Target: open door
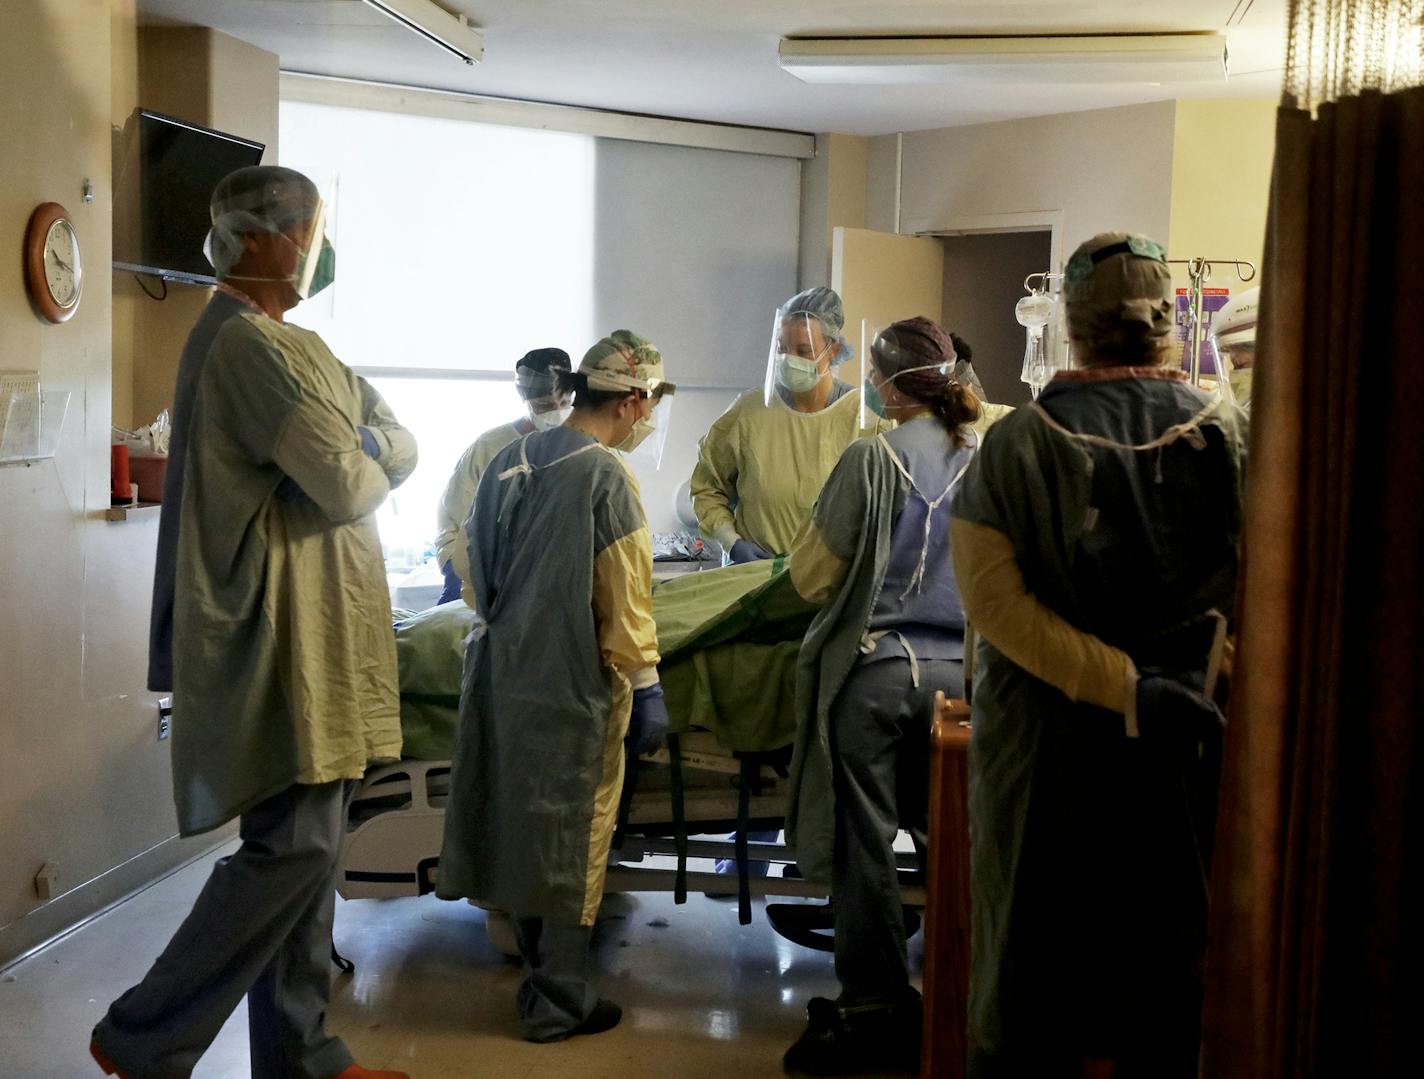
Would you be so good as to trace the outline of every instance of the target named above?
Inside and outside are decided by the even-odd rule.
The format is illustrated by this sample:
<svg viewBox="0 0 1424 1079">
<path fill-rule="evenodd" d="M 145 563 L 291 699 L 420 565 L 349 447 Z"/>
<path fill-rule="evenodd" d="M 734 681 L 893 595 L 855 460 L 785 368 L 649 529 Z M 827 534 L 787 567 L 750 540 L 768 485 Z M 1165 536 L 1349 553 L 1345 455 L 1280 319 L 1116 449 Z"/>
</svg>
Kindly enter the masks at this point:
<svg viewBox="0 0 1424 1079">
<path fill-rule="evenodd" d="M 845 311 L 847 336 L 858 350 L 861 320 L 867 320 L 877 327 L 918 315 L 942 321 L 944 253 L 939 238 L 901 235 L 870 230 L 838 227 L 833 232 L 831 287 L 841 295 Z"/>
</svg>

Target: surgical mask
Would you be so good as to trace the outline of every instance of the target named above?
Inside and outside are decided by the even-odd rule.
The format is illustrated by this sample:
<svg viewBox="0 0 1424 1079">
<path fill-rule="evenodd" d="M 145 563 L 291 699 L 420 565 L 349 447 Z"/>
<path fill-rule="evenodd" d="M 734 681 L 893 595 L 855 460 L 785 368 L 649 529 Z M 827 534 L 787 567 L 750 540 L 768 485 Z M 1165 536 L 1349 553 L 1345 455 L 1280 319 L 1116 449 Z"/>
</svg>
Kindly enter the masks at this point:
<svg viewBox="0 0 1424 1079">
<path fill-rule="evenodd" d="M 655 432 L 656 426 L 650 418 L 640 418 L 635 423 L 626 438 L 614 448 L 628 454 L 633 451 Z"/>
<path fill-rule="evenodd" d="M 324 236 L 319 249 L 315 256 L 315 266 L 308 277 L 306 271 L 308 262 L 313 256 L 309 250 L 298 264 L 296 286 L 298 294 L 303 301 L 316 295 L 334 283 L 335 277 L 336 256 L 333 245 Z"/>
<path fill-rule="evenodd" d="M 868 376 L 863 379 L 862 397 L 865 407 L 882 419 L 889 419 L 887 405 L 881 392 L 874 382 Z M 885 384 L 890 384 L 900 377 L 909 373 L 926 370 L 937 370 L 953 378 L 952 370 L 946 362 L 939 364 L 924 364 L 905 368 L 888 377 L 882 378 Z"/>
<path fill-rule="evenodd" d="M 863 391 L 864 402 L 867 408 L 883 420 L 888 418 L 884 401 L 878 389 L 873 382 L 867 379 L 864 384 Z"/>
<path fill-rule="evenodd" d="M 1249 411 L 1252 394 L 1254 367 L 1249 367 L 1232 370 L 1229 376 L 1231 389 L 1235 403 L 1244 409 Z"/>
<path fill-rule="evenodd" d="M 299 258 L 293 273 L 287 276 L 273 277 L 229 274 L 227 279 L 243 281 L 287 282 L 292 284 L 300 300 L 306 300 L 322 291 L 335 281 L 335 249 L 324 236 L 319 247 L 302 249 L 297 243 L 284 233 L 275 233 L 286 242 L 299 249 Z"/>
<path fill-rule="evenodd" d="M 551 430 L 562 425 L 572 413 L 572 407 L 565 407 L 539 413 L 531 413 L 530 419 L 536 430 L 541 431 Z"/>
<path fill-rule="evenodd" d="M 824 375 L 816 361 L 781 352 L 778 356 L 778 380 L 783 387 L 793 394 L 806 393 L 815 388 Z"/>
</svg>

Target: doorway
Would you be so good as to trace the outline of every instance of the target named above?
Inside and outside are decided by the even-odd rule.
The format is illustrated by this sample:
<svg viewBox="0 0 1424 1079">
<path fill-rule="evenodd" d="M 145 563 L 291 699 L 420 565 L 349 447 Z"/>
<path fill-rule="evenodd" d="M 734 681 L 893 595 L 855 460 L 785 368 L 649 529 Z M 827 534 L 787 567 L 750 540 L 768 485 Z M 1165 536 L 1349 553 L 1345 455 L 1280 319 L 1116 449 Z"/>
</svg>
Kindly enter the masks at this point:
<svg viewBox="0 0 1424 1079">
<path fill-rule="evenodd" d="M 1052 231 L 963 234 L 939 237 L 944 251 L 942 324 L 967 342 L 972 348 L 972 363 L 990 402 L 1021 406 L 1032 399 L 1027 385 L 1020 380 L 1026 337 L 1014 314 L 1015 304 L 1025 295 L 1024 280 L 1029 274 L 1048 271 L 1051 267 Z"/>
</svg>

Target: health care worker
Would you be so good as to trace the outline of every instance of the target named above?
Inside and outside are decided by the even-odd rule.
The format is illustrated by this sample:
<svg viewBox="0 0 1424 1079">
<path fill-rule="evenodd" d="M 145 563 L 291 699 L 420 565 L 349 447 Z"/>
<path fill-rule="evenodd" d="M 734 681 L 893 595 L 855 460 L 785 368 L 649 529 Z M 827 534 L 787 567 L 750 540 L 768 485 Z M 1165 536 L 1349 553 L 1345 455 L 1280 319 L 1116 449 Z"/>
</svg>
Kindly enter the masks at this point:
<svg viewBox="0 0 1424 1079">
<path fill-rule="evenodd" d="M 622 329 L 595 345 L 563 384 L 574 391 L 573 415 L 562 427 L 525 436 L 495 456 L 481 483 L 467 528 L 476 609 L 481 616 L 468 648 L 438 887 L 442 898 L 472 897 L 510 913 L 526 968 L 516 1003 L 524 1035 L 535 1042 L 606 1031 L 621 1019 L 621 1009 L 593 991 L 589 947 L 603 888 L 624 774 L 624 743 L 640 754 L 662 745 L 669 723 L 656 668 L 659 658 L 651 601 L 652 557 L 650 536 L 636 481 L 616 450 L 631 451 L 655 431 L 655 409 L 676 388 L 664 381 L 663 359 L 651 342 Z"/>
<path fill-rule="evenodd" d="M 1210 342 L 1216 359 L 1216 370 L 1228 373 L 1225 388 L 1232 400 L 1249 415 L 1254 373 L 1260 291 L 1257 287 L 1244 291 L 1233 297 L 1215 315 L 1212 321 Z"/>
<path fill-rule="evenodd" d="M 851 357 L 851 348 L 841 335 L 844 319 L 841 299 L 831 288 L 810 288 L 787 301 L 777 312 L 765 387 L 743 393 L 704 435 L 690 486 L 702 536 L 719 543 L 732 562 L 740 563 L 787 554 L 804 526 L 822 486 L 844 450 L 861 434 L 861 392 L 836 377 L 836 367 Z"/>
<path fill-rule="evenodd" d="M 152 618 L 149 688 L 173 693 L 173 788 L 182 835 L 205 833 L 239 815 L 242 845 L 217 863 L 191 911 L 143 981 L 118 999 L 94 1030 L 91 1051 L 106 1073 L 136 1077 L 188 1075 L 243 995 L 247 996 L 252 1075 L 257 1079 L 399 1079 L 403 1073 L 357 1067 L 341 1040 L 326 1033 L 335 879 L 350 789 L 371 761 L 398 758 L 401 750 L 396 661 L 381 548 L 373 512 L 416 465 L 416 445 L 374 390 L 335 357 L 316 334 L 283 322 L 284 313 L 331 282 L 335 257 L 323 234 L 323 205 L 313 182 L 293 170 L 260 166 L 237 171 L 220 182 L 212 197 L 208 254 L 220 283 L 185 345 L 177 378 L 172 445 L 161 514 Z"/>
<path fill-rule="evenodd" d="M 473 505 L 480 480 L 489 463 L 499 451 L 525 434 L 557 427 L 569 417 L 571 395 L 556 388 L 559 376 L 571 370 L 569 354 L 558 348 L 540 348 L 527 353 L 516 363 L 516 387 L 528 410 L 527 416 L 487 431 L 474 441 L 462 454 L 447 484 L 437 511 L 438 531 L 435 542 L 445 584 L 439 603 L 449 602 L 461 597 L 463 583 L 469 580 L 469 565 L 465 545 L 464 525 Z"/>
<path fill-rule="evenodd" d="M 1066 316 L 1077 369 L 1057 373 L 1035 401 L 990 429 L 952 506 L 952 553 L 966 612 L 981 638 L 970 753 L 972 937 L 969 1075 L 1075 1079 L 1112 1061 L 1117 1079 L 1195 1079 L 1209 859 L 1221 715 L 1203 689 L 1234 601 L 1245 457 L 1246 418 L 1230 401 L 1192 386 L 1172 364 L 1174 290 L 1164 250 L 1146 237 L 1114 232 L 1080 245 L 1065 269 Z"/>
<path fill-rule="evenodd" d="M 807 878 L 831 881 L 835 910 L 835 965 L 842 992 L 837 1000 L 814 998 L 808 1007 L 809 1027 L 783 1060 L 788 1070 L 820 1075 L 917 1068 L 920 1035 L 921 999 L 910 983 L 901 896 L 893 840 L 903 826 L 923 854 L 927 828 L 929 738 L 936 690 L 956 697 L 963 693 L 964 616 L 949 555 L 950 497 L 968 469 L 978 439 L 969 427 L 980 415 L 977 397 L 954 377 L 956 354 L 948 335 L 926 318 L 896 323 L 877 336 L 863 362 L 867 405 L 899 426 L 877 438 L 858 441 L 845 451 L 817 501 L 810 525 L 790 556 L 790 579 L 803 598 L 825 605 L 808 630 L 798 661 L 796 704 L 799 718 L 787 831 Z"/>
</svg>

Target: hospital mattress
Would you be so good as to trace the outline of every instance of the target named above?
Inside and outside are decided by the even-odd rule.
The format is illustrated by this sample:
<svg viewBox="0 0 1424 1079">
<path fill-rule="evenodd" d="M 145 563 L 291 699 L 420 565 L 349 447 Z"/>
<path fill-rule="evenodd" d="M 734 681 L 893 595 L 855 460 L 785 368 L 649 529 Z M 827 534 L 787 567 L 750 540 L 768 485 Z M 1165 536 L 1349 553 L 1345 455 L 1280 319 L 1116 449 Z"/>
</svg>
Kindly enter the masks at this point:
<svg viewBox="0 0 1424 1079">
<path fill-rule="evenodd" d="M 829 886 L 790 874 L 751 879 L 745 869 L 749 860 L 794 864 L 794 852 L 781 843 L 731 842 L 721 832 L 779 830 L 784 822 L 787 766 L 795 736 L 795 667 L 800 644 L 815 610 L 795 593 L 781 559 L 700 572 L 659 583 L 652 598 L 662 662 L 658 665 L 671 719 L 669 747 L 642 760 L 627 793 L 606 886 L 609 891 L 674 891 L 680 900 L 688 892 L 738 889 L 741 921 L 750 921 L 750 896 L 826 897 Z M 347 899 L 421 895 L 434 890 L 458 713 L 465 640 L 474 624 L 474 613 L 459 600 L 408 617 L 396 624 L 405 761 L 369 771 L 352 802 L 338 886 Z M 688 859 L 739 858 L 742 871 L 733 879 L 688 870 Z M 908 887 L 906 902 L 922 903 L 922 888 Z"/>
<path fill-rule="evenodd" d="M 705 571 L 661 583 L 654 589 L 653 608 L 662 660 L 659 668 L 674 732 L 709 731 L 725 749 L 751 753 L 771 751 L 793 743 L 796 729 L 794 710 L 795 666 L 800 643 L 815 609 L 797 596 L 779 559 Z M 431 608 L 395 625 L 405 758 L 445 761 L 452 755 L 457 724 L 465 639 L 474 625 L 474 614 L 461 600 Z"/>
</svg>

